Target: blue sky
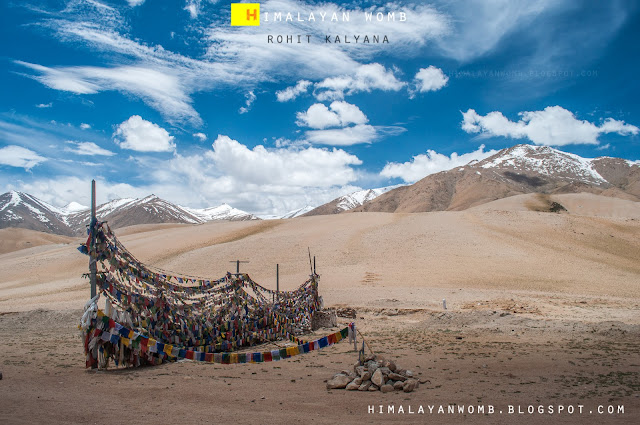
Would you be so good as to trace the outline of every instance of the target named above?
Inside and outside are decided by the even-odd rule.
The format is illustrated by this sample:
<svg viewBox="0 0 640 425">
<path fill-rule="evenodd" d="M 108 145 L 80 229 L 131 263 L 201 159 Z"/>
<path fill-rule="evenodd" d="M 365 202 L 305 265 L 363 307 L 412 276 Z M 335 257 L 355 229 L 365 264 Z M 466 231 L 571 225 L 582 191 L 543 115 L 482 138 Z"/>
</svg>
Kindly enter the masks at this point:
<svg viewBox="0 0 640 425">
<path fill-rule="evenodd" d="M 230 27 L 230 2 L 207 0 L 135 0 L 9 1 L 0 6 L 2 45 L 0 55 L 0 191 L 22 190 L 60 207 L 71 201 L 89 204 L 89 180 L 97 178 L 99 200 L 154 194 L 189 207 L 214 206 L 224 202 L 256 214 L 278 214 L 307 205 L 318 205 L 354 190 L 413 182 L 429 174 L 466 163 L 518 143 L 546 145 L 587 157 L 611 156 L 640 160 L 640 84 L 637 73 L 640 50 L 640 4 L 627 1 L 590 2 L 560 1 L 381 2 L 377 1 L 327 2 L 276 0 L 261 2 L 261 12 L 281 12 L 284 20 L 265 22 L 256 27 Z M 268 43 L 268 35 L 305 35 L 311 35 L 310 43 Z M 389 43 L 361 43 L 365 36 L 387 36 Z M 364 12 L 384 13 L 384 21 L 366 22 Z M 341 21 L 343 12 L 349 12 L 349 22 Z M 385 18 L 394 11 L 395 22 Z M 329 19 L 335 11 L 338 21 Z"/>
</svg>

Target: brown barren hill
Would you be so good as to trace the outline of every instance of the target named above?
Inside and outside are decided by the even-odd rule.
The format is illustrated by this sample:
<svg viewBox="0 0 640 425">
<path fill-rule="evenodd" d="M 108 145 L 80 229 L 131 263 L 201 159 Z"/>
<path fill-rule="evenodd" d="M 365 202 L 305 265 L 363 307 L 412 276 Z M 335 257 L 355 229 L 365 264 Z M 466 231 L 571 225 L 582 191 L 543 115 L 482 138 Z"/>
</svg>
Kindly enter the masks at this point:
<svg viewBox="0 0 640 425">
<path fill-rule="evenodd" d="M 603 157 L 591 160 L 544 146 L 518 145 L 511 148 L 505 149 L 481 161 L 472 161 L 467 165 L 427 176 L 412 185 L 394 189 L 353 210 L 357 212 L 421 212 L 455 210 L 462 210 L 488 202 L 520 194 L 533 193 L 553 194 L 585 192 L 635 201 L 640 201 L 640 165 L 623 159 Z"/>
</svg>

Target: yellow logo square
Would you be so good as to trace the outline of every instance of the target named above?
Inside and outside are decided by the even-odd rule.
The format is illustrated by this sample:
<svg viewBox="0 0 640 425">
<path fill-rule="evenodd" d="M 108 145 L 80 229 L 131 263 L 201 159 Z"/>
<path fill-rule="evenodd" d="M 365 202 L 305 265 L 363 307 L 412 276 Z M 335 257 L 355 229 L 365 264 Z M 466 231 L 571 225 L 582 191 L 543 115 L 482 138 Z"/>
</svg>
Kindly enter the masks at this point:
<svg viewBox="0 0 640 425">
<path fill-rule="evenodd" d="M 260 3 L 231 3 L 231 26 L 260 26 Z"/>
</svg>

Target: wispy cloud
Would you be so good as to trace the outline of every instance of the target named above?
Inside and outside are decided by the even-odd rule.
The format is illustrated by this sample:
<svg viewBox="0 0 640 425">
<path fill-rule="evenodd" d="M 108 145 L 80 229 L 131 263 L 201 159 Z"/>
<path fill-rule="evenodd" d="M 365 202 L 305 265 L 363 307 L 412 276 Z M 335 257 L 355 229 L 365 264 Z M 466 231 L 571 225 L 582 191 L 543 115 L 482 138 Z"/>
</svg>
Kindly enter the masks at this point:
<svg viewBox="0 0 640 425">
<path fill-rule="evenodd" d="M 111 156 L 115 155 L 115 153 L 103 148 L 92 142 L 83 142 L 67 141 L 66 143 L 71 146 L 65 147 L 65 151 L 74 153 L 78 155 L 91 156 Z"/>
</svg>

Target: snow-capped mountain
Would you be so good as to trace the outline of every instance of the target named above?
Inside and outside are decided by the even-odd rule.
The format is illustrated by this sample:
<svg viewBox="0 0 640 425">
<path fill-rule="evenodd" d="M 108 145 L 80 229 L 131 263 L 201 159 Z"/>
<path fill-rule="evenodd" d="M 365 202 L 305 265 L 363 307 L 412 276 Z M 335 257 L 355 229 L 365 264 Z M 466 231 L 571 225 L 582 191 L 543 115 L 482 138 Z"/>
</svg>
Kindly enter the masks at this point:
<svg viewBox="0 0 640 425">
<path fill-rule="evenodd" d="M 410 186 L 401 187 L 386 193 L 354 210 L 355 211 L 410 212 L 453 210 L 462 210 L 473 206 L 514 195 L 530 193 L 570 193 L 587 192 L 640 201 L 640 165 L 623 159 L 604 157 L 589 159 L 545 146 L 517 145 L 480 161 L 472 161 L 464 166 L 430 175 Z"/>
<path fill-rule="evenodd" d="M 196 209 L 185 207 L 181 207 L 181 208 L 197 217 L 204 222 L 219 220 L 241 221 L 254 220 L 260 219 L 254 215 L 232 207 L 226 203 L 219 206 L 201 209 Z"/>
<path fill-rule="evenodd" d="M 391 190 L 401 186 L 400 185 L 371 189 L 367 189 L 350 193 L 337 198 L 327 203 L 308 211 L 305 215 L 311 216 L 314 215 L 320 215 L 335 214 L 358 207 L 366 203 Z"/>
<path fill-rule="evenodd" d="M 138 224 L 171 223 L 199 224 L 215 220 L 243 220 L 258 219 L 254 216 L 225 204 L 218 207 L 199 209 L 194 209 L 183 207 L 173 204 L 154 195 L 150 195 L 142 199 L 128 198 L 113 200 L 96 207 L 96 214 L 99 220 L 106 221 L 114 228 L 123 227 Z M 90 209 L 77 203 L 73 202 L 61 208 L 57 208 L 30 195 L 21 192 L 11 191 L 0 196 L 0 228 L 11 227 L 16 227 L 64 235 L 83 235 L 90 220 Z"/>
<path fill-rule="evenodd" d="M 67 216 L 63 210 L 55 207 L 30 195 L 25 193 L 15 191 L 11 191 L 0 195 L 0 228 L 16 227 L 63 235 L 71 236 L 75 233 L 69 226 L 65 220 Z"/>
</svg>

